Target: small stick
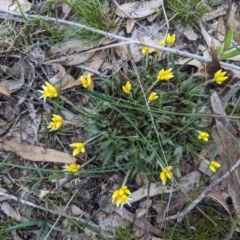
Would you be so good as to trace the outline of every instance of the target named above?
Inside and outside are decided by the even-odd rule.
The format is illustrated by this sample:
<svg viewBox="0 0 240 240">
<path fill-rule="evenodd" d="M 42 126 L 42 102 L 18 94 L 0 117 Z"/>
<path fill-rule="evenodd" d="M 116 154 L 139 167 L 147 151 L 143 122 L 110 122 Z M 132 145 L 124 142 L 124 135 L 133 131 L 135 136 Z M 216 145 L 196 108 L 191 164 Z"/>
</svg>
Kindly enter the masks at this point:
<svg viewBox="0 0 240 240">
<path fill-rule="evenodd" d="M 60 23 L 85 29 L 89 31 L 91 31 L 107 37 L 117 39 L 126 42 L 126 44 L 137 44 L 150 47 L 159 50 L 173 53 L 174 54 L 199 60 L 200 61 L 206 62 L 210 62 L 213 60 L 211 59 L 200 56 L 186 52 L 171 48 L 163 47 L 161 47 L 157 45 L 150 44 L 140 41 L 131 39 L 100 30 L 77 23 L 70 21 L 48 17 L 43 17 L 38 15 L 34 15 L 24 14 L 25 18 L 42 20 L 50 22 L 55 22 L 59 24 Z M 219 62 L 222 66 L 240 71 L 240 67 L 233 64 L 229 64 L 224 62 Z M 22 17 L 22 14 L 0 8 L 0 12 L 4 12 L 12 15 Z"/>
<path fill-rule="evenodd" d="M 181 222 L 185 216 L 186 215 L 199 203 L 203 200 L 203 198 L 209 194 L 214 188 L 225 180 L 240 164 L 240 158 L 223 176 L 219 178 L 214 182 L 209 185 L 191 204 L 184 210 L 180 213 L 174 215 L 163 219 L 162 218 L 161 223 L 177 219 L 177 222 Z"/>
</svg>

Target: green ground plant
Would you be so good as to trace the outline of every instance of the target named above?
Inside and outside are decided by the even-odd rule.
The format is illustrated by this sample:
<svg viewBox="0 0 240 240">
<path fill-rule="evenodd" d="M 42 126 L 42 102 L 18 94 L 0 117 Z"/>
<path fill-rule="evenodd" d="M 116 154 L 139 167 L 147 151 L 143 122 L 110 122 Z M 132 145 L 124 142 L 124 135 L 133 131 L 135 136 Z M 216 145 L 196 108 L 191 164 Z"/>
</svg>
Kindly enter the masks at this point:
<svg viewBox="0 0 240 240">
<path fill-rule="evenodd" d="M 123 175 L 130 171 L 130 177 L 126 181 L 130 182 L 139 171 L 150 177 L 152 181 L 159 181 L 159 175 L 160 171 L 170 165 L 173 166 L 173 174 L 170 178 L 177 184 L 177 180 L 174 176 L 177 169 L 181 170 L 181 161 L 185 159 L 196 160 L 200 150 L 204 148 L 204 141 L 198 139 L 199 131 L 209 132 L 211 115 L 210 110 L 208 88 L 203 79 L 196 77 L 191 73 L 186 73 L 181 66 L 175 65 L 173 54 L 167 57 L 167 61 L 157 62 L 157 52 L 150 54 L 146 54 L 145 59 L 136 65 L 130 62 L 124 72 L 113 72 L 111 78 L 101 77 L 99 81 L 95 81 L 92 88 L 78 87 L 72 91 L 73 97 L 78 100 L 69 100 L 63 96 L 68 93 L 59 91 L 56 99 L 48 100 L 54 111 L 46 116 L 43 135 L 41 140 L 47 148 L 51 146 L 58 150 L 70 153 L 74 150 L 69 147 L 69 139 L 75 139 L 83 142 L 89 161 L 96 160 L 96 164 L 89 168 L 72 171 L 72 176 L 79 178 L 86 175 L 119 172 Z M 210 222 L 206 224 L 207 220 L 201 222 L 197 219 L 201 217 L 199 213 L 192 213 L 182 225 L 166 226 L 163 230 L 168 239 L 212 239 L 224 236 L 223 228 L 227 225 L 225 217 L 220 217 L 210 209 L 202 209 L 207 216 L 217 223 L 217 227 Z M 60 1 L 69 5 L 76 14 L 79 22 L 97 29 L 111 30 L 114 25 L 114 17 L 109 10 L 104 9 L 106 1 L 96 1 L 92 0 L 82 1 Z M 53 181 L 64 177 L 67 170 L 58 165 L 50 165 L 49 169 L 24 166 L 12 164 L 10 158 L 4 160 L 2 164 L 6 172 L 14 168 L 22 168 L 30 173 L 24 179 L 24 184 L 29 184 L 29 194 L 39 195 L 40 191 L 47 185 L 51 185 Z M 30 34 L 36 26 L 41 26 L 47 33 L 36 40 L 42 40 L 42 44 L 56 42 L 76 36 L 85 35 L 86 40 L 93 34 L 62 27 L 54 27 L 46 22 L 33 21 L 25 23 L 26 35 Z M 179 1 L 169 1 L 168 7 L 177 14 L 176 19 L 186 24 L 200 18 L 206 11 L 206 5 L 201 1 L 184 2 Z M 73 115 L 77 121 L 70 123 L 65 122 L 59 129 L 48 129 L 52 118 L 52 114 L 59 114 L 61 109 Z M 23 225 L 13 222 L 3 232 L 8 232 L 14 229 L 24 229 L 38 224 L 33 220 Z M 115 239 L 134 239 L 131 229 L 120 229 Z M 160 70 L 172 68 L 173 78 L 156 81 Z M 52 226 L 52 222 L 45 219 L 41 219 L 42 226 L 41 231 L 47 233 Z M 74 232 L 82 231 L 77 222 L 73 222 L 70 229 Z M 55 1 L 46 1 L 49 5 L 43 11 L 47 13 Z M 158 98 L 150 101 L 149 97 L 153 91 Z M 57 191 L 52 197 L 56 200 L 60 198 Z M 128 81 L 131 85 L 131 89 L 124 90 Z M 234 113 L 235 108 L 229 107 L 228 111 Z M 47 204 L 51 203 L 52 199 L 46 199 Z M 57 227 L 55 231 L 61 231 Z M 196 230 L 192 229 L 193 225 Z"/>
<path fill-rule="evenodd" d="M 179 0 L 171 0 L 167 2 L 167 7 L 175 14 L 176 14 L 173 20 L 176 24 L 181 24 L 187 26 L 193 26 L 195 25 L 197 21 L 201 20 L 203 15 L 208 12 L 209 8 L 210 10 L 209 2 L 204 0 L 189 0 L 185 1 Z"/>
</svg>

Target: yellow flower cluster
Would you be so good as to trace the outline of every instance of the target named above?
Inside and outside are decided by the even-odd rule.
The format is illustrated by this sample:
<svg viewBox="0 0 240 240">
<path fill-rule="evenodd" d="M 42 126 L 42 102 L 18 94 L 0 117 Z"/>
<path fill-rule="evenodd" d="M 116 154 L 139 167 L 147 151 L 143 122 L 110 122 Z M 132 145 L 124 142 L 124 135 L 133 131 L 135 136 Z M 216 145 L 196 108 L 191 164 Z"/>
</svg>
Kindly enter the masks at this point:
<svg viewBox="0 0 240 240">
<path fill-rule="evenodd" d="M 132 199 L 129 197 L 131 193 L 127 186 L 123 186 L 119 189 L 114 191 L 113 195 L 112 196 L 112 202 L 114 205 L 115 203 L 117 207 L 121 206 L 121 208 L 122 208 L 124 204 L 129 204 L 127 205 L 131 206 L 129 202 Z"/>
<path fill-rule="evenodd" d="M 206 142 L 207 142 L 209 138 L 209 134 L 206 132 L 200 131 L 198 137 L 198 139 L 202 140 Z"/>
<path fill-rule="evenodd" d="M 45 85 L 42 86 L 43 90 L 37 90 L 43 95 L 40 98 L 44 97 L 43 98 L 45 102 L 47 98 L 53 98 L 58 96 L 58 92 L 56 88 L 51 84 L 49 82 L 45 82 Z"/>
<path fill-rule="evenodd" d="M 63 123 L 63 120 L 61 116 L 59 115 L 53 114 L 52 117 L 52 121 L 49 123 L 48 128 L 50 128 L 50 131 L 54 131 L 59 129 L 59 127 L 60 129 Z"/>
<path fill-rule="evenodd" d="M 165 169 L 164 167 L 160 173 L 160 176 L 159 176 L 162 181 L 163 185 L 165 185 L 167 181 L 167 180 L 172 178 L 172 171 L 171 173 L 172 169 L 172 166 L 167 166 Z"/>
<path fill-rule="evenodd" d="M 80 142 L 78 142 L 70 144 L 70 147 L 75 148 L 73 152 L 73 156 L 75 156 L 79 154 L 80 153 L 84 153 L 85 152 L 85 148 L 84 144 Z"/>
<path fill-rule="evenodd" d="M 174 44 L 176 40 L 176 36 L 175 34 L 171 35 L 168 33 L 166 37 L 158 43 L 159 46 L 164 47 L 165 45 L 166 43 L 168 47 L 169 47 Z M 151 48 L 147 46 L 142 46 L 141 49 L 143 54 L 147 54 L 155 52 L 159 52 L 159 50 L 155 51 L 157 50 Z"/>
<path fill-rule="evenodd" d="M 169 46 L 173 45 L 174 44 L 176 39 L 176 35 L 175 34 L 171 35 L 168 33 L 165 39 L 166 44 Z"/>
<path fill-rule="evenodd" d="M 90 74 L 88 74 L 87 77 L 85 77 L 81 76 L 80 78 L 80 82 L 81 82 L 83 87 L 86 88 L 90 88 L 93 84 L 93 82 Z"/>
<path fill-rule="evenodd" d="M 127 93 L 125 94 L 130 94 L 131 90 L 132 90 L 132 86 L 130 82 L 128 80 L 126 83 L 122 88 L 123 92 Z"/>
<path fill-rule="evenodd" d="M 221 165 L 219 163 L 213 160 L 211 162 L 210 160 L 208 167 L 212 172 L 216 172 L 219 167 L 220 169 Z"/>
<path fill-rule="evenodd" d="M 221 69 L 214 74 L 214 78 L 217 84 L 222 84 L 226 79 L 227 81 L 228 76 L 226 76 L 227 72 L 226 71 L 222 71 L 222 69 Z"/>
<path fill-rule="evenodd" d="M 64 165 L 63 170 L 67 172 L 68 173 L 78 173 L 76 172 L 80 171 L 81 167 L 81 165 L 74 163 L 75 164 L 66 165 L 68 164 Z"/>
<path fill-rule="evenodd" d="M 148 98 L 148 102 L 150 102 L 155 100 L 159 98 L 159 95 L 158 97 L 156 92 L 151 92 Z"/>
<path fill-rule="evenodd" d="M 165 81 L 169 80 L 175 76 L 172 74 L 172 68 L 170 68 L 166 70 L 163 69 L 159 71 L 157 78 L 159 80 L 167 80 Z"/>
<path fill-rule="evenodd" d="M 147 46 L 142 46 L 142 53 L 145 54 L 146 54 L 154 52 L 154 50 Z"/>
</svg>

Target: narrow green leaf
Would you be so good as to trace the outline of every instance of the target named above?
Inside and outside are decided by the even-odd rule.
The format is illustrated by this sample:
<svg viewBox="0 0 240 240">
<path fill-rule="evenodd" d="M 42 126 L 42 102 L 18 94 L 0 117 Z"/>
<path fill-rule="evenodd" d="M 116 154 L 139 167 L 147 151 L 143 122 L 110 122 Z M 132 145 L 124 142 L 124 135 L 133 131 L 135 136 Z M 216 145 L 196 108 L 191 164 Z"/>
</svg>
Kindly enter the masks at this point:
<svg viewBox="0 0 240 240">
<path fill-rule="evenodd" d="M 220 45 L 216 47 L 216 49 L 219 57 L 223 52 L 223 45 Z"/>
<path fill-rule="evenodd" d="M 232 43 L 233 39 L 233 29 L 231 28 L 230 27 L 224 39 L 224 46 L 223 50 L 225 51 L 229 49 Z"/>
<path fill-rule="evenodd" d="M 220 60 L 223 60 L 228 59 L 234 57 L 238 55 L 240 55 L 240 47 L 236 47 L 238 48 L 235 48 L 232 50 L 224 53 L 220 58 Z"/>
</svg>

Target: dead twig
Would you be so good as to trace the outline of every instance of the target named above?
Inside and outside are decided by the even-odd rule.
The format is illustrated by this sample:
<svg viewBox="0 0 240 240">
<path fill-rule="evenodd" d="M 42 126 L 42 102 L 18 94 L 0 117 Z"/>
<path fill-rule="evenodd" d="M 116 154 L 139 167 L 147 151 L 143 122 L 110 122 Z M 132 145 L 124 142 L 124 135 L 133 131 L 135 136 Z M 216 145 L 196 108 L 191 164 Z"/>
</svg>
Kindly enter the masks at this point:
<svg viewBox="0 0 240 240">
<path fill-rule="evenodd" d="M 25 18 L 42 20 L 52 22 L 61 23 L 67 25 L 85 29 L 101 35 L 103 35 L 107 37 L 117 39 L 126 42 L 126 44 L 137 44 L 146 46 L 159 50 L 168 52 L 185 57 L 196 59 L 200 61 L 206 62 L 210 62 L 213 60 L 211 59 L 200 56 L 186 52 L 178 50 L 173 48 L 161 47 L 157 45 L 149 44 L 141 41 L 135 40 L 130 39 L 125 37 L 119 36 L 112 33 L 107 32 L 89 27 L 82 24 L 77 23 L 65 20 L 53 18 L 51 17 L 45 17 L 37 15 L 32 15 L 24 14 Z M 224 62 L 220 62 L 221 66 L 226 67 L 232 69 L 239 70 L 240 72 L 240 67 L 233 64 L 229 64 Z M 8 14 L 16 16 L 22 17 L 22 14 L 15 12 L 7 10 L 1 9 L 0 7 L 0 12 L 8 13 Z"/>
<path fill-rule="evenodd" d="M 163 218 L 161 221 L 161 223 L 167 222 L 168 221 L 177 219 L 177 222 L 181 222 L 185 216 L 186 215 L 199 203 L 218 185 L 226 179 L 240 164 L 240 158 L 225 174 L 214 182 L 209 185 L 191 204 L 183 211 L 182 212 L 169 217 Z"/>
<path fill-rule="evenodd" d="M 91 221 L 90 220 L 86 220 L 80 217 L 71 216 L 64 212 L 60 212 L 52 210 L 48 208 L 43 207 L 39 205 L 37 205 L 33 203 L 20 198 L 18 198 L 12 195 L 2 192 L 0 192 L 0 196 L 4 196 L 9 199 L 16 201 L 28 206 L 42 210 L 46 212 L 53 213 L 51 214 L 58 215 L 60 217 L 64 216 L 65 217 L 76 220 L 76 221 L 80 221 L 87 225 L 89 225 L 94 228 L 99 228 L 99 226 L 95 224 Z"/>
</svg>

